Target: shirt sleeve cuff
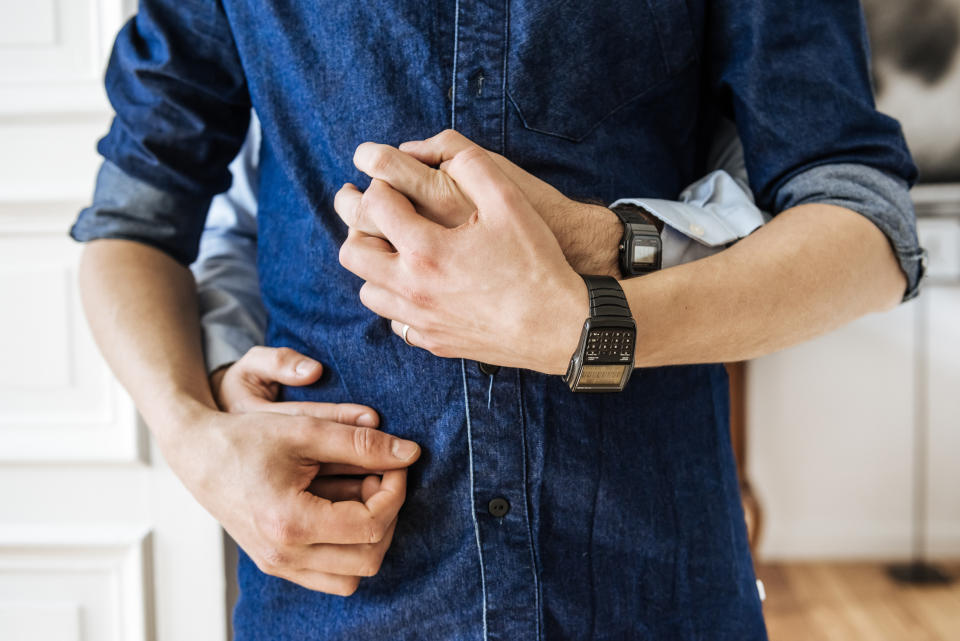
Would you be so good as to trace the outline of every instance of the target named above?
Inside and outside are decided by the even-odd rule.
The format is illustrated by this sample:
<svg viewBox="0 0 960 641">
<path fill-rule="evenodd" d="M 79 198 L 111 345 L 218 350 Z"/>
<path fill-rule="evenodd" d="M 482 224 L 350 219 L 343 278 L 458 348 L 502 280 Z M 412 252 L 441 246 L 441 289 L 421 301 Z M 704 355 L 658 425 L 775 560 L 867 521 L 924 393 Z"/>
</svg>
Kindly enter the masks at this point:
<svg viewBox="0 0 960 641">
<path fill-rule="evenodd" d="M 189 265 L 196 256 L 200 237 L 211 199 L 196 197 L 164 191 L 126 173 L 110 161 L 105 161 L 100 168 L 92 205 L 80 213 L 70 232 L 74 239 L 81 242 L 111 238 L 138 241 L 163 251 L 185 266 Z"/>
<path fill-rule="evenodd" d="M 666 268 L 693 261 L 714 254 L 740 239 L 745 237 L 764 224 L 768 217 L 757 208 L 749 191 L 724 170 L 716 170 L 692 184 L 681 193 L 678 201 L 641 198 L 626 198 L 618 200 L 610 206 L 632 204 L 642 207 L 665 223 L 662 238 L 662 266 Z"/>
<path fill-rule="evenodd" d="M 906 181 L 867 165 L 839 163 L 817 166 L 793 177 L 780 188 L 776 197 L 776 208 L 780 211 L 803 204 L 818 203 L 840 206 L 859 213 L 875 224 L 888 238 L 907 280 L 903 301 L 917 297 L 926 268 L 926 251 L 919 246 L 916 228 L 916 217 Z"/>
</svg>

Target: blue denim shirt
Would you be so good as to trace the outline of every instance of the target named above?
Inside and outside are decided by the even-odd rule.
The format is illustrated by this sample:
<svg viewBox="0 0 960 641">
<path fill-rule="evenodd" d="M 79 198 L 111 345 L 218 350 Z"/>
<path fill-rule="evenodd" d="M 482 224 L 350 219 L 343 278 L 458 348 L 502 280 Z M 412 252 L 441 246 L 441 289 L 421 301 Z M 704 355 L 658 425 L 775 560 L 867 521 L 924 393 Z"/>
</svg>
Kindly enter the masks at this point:
<svg viewBox="0 0 960 641">
<path fill-rule="evenodd" d="M 329 366 L 318 385 L 284 390 L 286 399 L 365 402 L 382 412 L 384 429 L 421 442 L 424 455 L 411 471 L 408 497 L 382 570 L 349 599 L 319 594 L 263 574 L 242 554 L 239 568 L 241 595 L 235 614 L 238 639 L 765 639 L 765 633 L 745 533 L 728 433 L 728 388 L 722 366 L 702 365 L 638 370 L 622 394 L 571 395 L 557 378 L 510 368 L 488 377 L 469 361 L 441 359 L 406 345 L 356 299 L 360 281 L 337 266 L 337 252 L 346 232 L 332 210 L 332 195 L 344 181 L 366 184 L 351 163 L 353 149 L 365 139 L 396 144 L 453 126 L 480 144 L 498 151 L 568 194 L 612 201 L 627 196 L 670 198 L 705 172 L 709 136 L 722 114 L 736 120 L 757 204 L 771 212 L 818 199 L 792 179 L 827 166 L 867 166 L 905 185 L 916 175 L 897 123 L 873 110 L 860 5 L 852 0 L 809 3 L 749 0 L 570 3 L 549 1 L 424 3 L 214 0 L 142 0 L 138 17 L 121 31 L 107 74 L 107 88 L 118 115 L 99 149 L 108 160 L 94 204 L 73 228 L 76 238 L 127 236 L 161 247 L 186 264 L 194 258 L 210 197 L 228 186 L 227 166 L 242 144 L 252 104 L 262 120 L 258 227 L 260 284 L 269 319 L 267 342 L 308 352 Z M 146 211 L 151 222 L 135 233 L 110 230 L 110 217 L 138 217 Z M 890 218 L 907 253 L 917 248 L 909 220 Z M 119 172 L 144 185 L 133 197 L 112 185 Z M 509 501 L 509 512 L 495 517 L 487 508 L 495 497 Z M 910 283 L 918 281 L 919 257 L 907 255 Z"/>
</svg>

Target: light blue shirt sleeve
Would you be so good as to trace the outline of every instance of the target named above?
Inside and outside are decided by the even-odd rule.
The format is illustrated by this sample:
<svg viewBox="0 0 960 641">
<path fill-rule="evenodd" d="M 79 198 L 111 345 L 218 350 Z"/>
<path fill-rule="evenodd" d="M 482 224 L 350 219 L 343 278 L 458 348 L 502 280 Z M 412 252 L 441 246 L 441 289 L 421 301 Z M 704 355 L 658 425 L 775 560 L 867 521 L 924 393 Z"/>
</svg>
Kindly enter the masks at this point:
<svg viewBox="0 0 960 641">
<path fill-rule="evenodd" d="M 708 162 L 713 171 L 684 190 L 677 201 L 639 198 L 621 199 L 612 204 L 630 203 L 643 207 L 664 222 L 662 266 L 667 268 L 714 254 L 748 235 L 770 220 L 771 216 L 756 207 L 748 182 L 742 146 L 734 124 L 725 120 L 717 132 Z M 810 168 L 790 178 L 778 191 L 776 203 L 777 211 L 811 203 L 833 204 L 857 212 L 875 224 L 887 237 L 908 281 L 903 300 L 909 300 L 918 294 L 926 269 L 926 251 L 917 243 L 916 218 L 907 183 L 902 179 L 869 165 L 850 163 L 830 163 Z"/>
<path fill-rule="evenodd" d="M 666 268 L 693 261 L 716 253 L 749 234 L 769 220 L 770 216 L 760 211 L 754 202 L 753 195 L 748 186 L 743 150 L 734 125 L 725 120 L 716 134 L 708 161 L 714 170 L 685 189 L 679 196 L 679 201 L 642 198 L 623 198 L 610 205 L 631 204 L 642 207 L 664 223 L 662 234 L 662 267 Z"/>
<path fill-rule="evenodd" d="M 252 347 L 263 344 L 267 315 L 261 299 L 257 269 L 257 197 L 260 132 L 259 124 L 254 114 L 248 136 L 241 151 L 230 167 L 233 178 L 232 187 L 212 201 L 200 242 L 198 258 L 191 267 L 196 280 L 206 363 L 209 372 L 236 361 Z"/>
</svg>

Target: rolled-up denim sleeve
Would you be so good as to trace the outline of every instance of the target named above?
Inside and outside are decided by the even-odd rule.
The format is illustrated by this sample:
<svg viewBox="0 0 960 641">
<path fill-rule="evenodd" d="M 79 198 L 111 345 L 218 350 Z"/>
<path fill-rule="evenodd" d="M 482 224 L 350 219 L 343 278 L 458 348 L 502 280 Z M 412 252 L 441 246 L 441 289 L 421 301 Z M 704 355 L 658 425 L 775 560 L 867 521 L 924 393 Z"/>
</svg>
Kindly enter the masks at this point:
<svg viewBox="0 0 960 641">
<path fill-rule="evenodd" d="M 106 161 L 100 171 L 92 205 L 82 211 L 70 234 L 81 242 L 105 237 L 135 240 L 161 249 L 185 265 L 194 260 L 210 199 L 230 186 L 229 162 L 236 156 L 246 136 L 250 107 L 247 85 L 228 23 L 219 3 L 202 0 L 141 0 L 138 13 L 118 33 L 106 72 L 105 85 L 116 114 L 108 133 L 97 146 Z"/>
<path fill-rule="evenodd" d="M 805 204 L 817 203 L 841 206 L 861 214 L 875 224 L 887 237 L 907 280 L 903 301 L 916 297 L 925 271 L 926 253 L 918 244 L 915 213 L 907 183 L 902 179 L 865 165 L 841 163 L 817 166 L 793 177 L 778 190 L 776 204 L 778 211 Z"/>
<path fill-rule="evenodd" d="M 751 189 L 760 208 L 774 214 L 799 204 L 815 202 L 838 204 L 857 211 L 872 220 L 887 235 L 909 280 L 905 298 L 915 295 L 922 268 L 922 253 L 916 244 L 915 223 L 907 192 L 918 174 L 897 121 L 876 110 L 869 72 L 869 49 L 861 3 L 857 0 L 827 0 L 813 3 L 794 0 L 720 0 L 710 4 L 706 34 L 706 61 L 712 96 L 736 124 L 742 140 Z"/>
<path fill-rule="evenodd" d="M 761 209 L 777 214 L 778 192 L 792 178 L 816 166 L 841 163 L 866 165 L 911 184 L 918 175 L 897 121 L 876 111 L 868 66 L 868 41 L 859 0 L 827 0 L 813 3 L 794 0 L 720 0 L 710 4 L 706 35 L 706 60 L 711 93 L 723 111 L 734 119 L 741 138 L 752 191 Z"/>
</svg>

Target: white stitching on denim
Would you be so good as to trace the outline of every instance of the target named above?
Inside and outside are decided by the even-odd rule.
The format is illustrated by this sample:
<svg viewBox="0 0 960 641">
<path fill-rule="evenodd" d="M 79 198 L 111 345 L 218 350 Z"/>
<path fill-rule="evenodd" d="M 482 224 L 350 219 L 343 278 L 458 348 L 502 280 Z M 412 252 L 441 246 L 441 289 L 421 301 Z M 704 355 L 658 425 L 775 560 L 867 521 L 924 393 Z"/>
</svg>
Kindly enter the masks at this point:
<svg viewBox="0 0 960 641">
<path fill-rule="evenodd" d="M 456 129 L 456 112 L 455 114 L 456 105 L 457 66 L 459 29 L 459 0 L 456 0 L 455 7 L 454 40 L 453 65 L 452 90 L 451 99 L 451 129 Z"/>
<path fill-rule="evenodd" d="M 509 7 L 510 3 L 509 0 L 504 0 L 504 28 L 503 47 L 502 54 L 503 58 L 502 79 L 501 123 L 501 132 L 499 153 L 506 155 L 505 143 L 506 145 L 506 118 L 507 111 L 506 102 L 507 86 L 509 35 L 510 16 Z"/>
<path fill-rule="evenodd" d="M 467 431 L 470 492 L 469 502 L 470 512 L 473 519 L 480 566 L 482 597 L 483 640 L 487 641 L 488 637 L 487 616 L 487 604 L 485 578 L 485 574 L 479 528 L 474 501 L 474 475 L 472 445 L 472 429 L 469 405 L 465 360 L 461 358 L 461 363 Z"/>
<path fill-rule="evenodd" d="M 531 559 L 531 565 L 535 598 L 535 608 L 538 639 L 542 638 L 542 629 L 539 579 L 537 573 L 537 557 L 534 545 L 530 509 L 531 503 L 529 495 L 527 450 L 526 436 L 527 424 L 524 408 L 522 380 L 522 374 L 519 368 L 516 372 L 518 392 L 517 398 L 519 415 L 521 427 L 521 441 L 522 479 L 524 496 L 525 518 L 527 529 L 528 542 Z"/>
</svg>

